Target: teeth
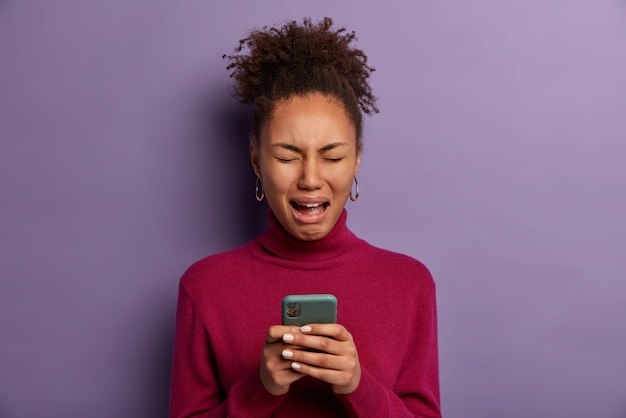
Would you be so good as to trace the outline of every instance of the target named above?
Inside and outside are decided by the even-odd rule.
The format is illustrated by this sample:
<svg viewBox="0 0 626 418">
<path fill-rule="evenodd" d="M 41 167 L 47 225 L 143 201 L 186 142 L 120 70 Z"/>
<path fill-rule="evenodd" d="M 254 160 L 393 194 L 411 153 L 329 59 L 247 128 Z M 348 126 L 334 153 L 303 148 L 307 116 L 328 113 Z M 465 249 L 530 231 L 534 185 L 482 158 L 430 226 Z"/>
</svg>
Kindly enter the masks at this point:
<svg viewBox="0 0 626 418">
<path fill-rule="evenodd" d="M 323 205 L 323 203 L 307 203 L 303 204 L 299 204 L 300 206 L 304 206 L 308 208 L 314 208 Z"/>
</svg>

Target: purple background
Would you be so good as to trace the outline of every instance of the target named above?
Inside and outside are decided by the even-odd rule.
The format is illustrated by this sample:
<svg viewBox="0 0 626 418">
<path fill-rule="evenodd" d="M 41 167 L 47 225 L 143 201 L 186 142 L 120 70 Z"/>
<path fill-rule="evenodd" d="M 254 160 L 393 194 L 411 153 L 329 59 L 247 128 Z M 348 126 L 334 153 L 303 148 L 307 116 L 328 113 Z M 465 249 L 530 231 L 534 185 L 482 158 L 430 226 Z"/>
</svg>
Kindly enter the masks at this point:
<svg viewBox="0 0 626 418">
<path fill-rule="evenodd" d="M 256 205 L 246 140 L 248 110 L 231 99 L 222 58 L 250 28 L 294 18 L 331 16 L 354 31 L 377 71 L 372 80 L 382 113 L 366 121 L 364 154 L 360 172 L 361 200 L 348 204 L 350 228 L 371 243 L 418 257 L 432 269 L 438 288 L 443 415 L 449 418 L 626 418 L 626 271 L 624 254 L 626 247 L 626 2 L 619 0 L 510 0 L 365 2 L 359 1 L 160 1 L 4 0 L 0 10 L 0 417 L 166 417 L 177 282 L 187 265 L 205 255 L 230 248 L 254 236 L 264 224 L 264 208 Z"/>
</svg>

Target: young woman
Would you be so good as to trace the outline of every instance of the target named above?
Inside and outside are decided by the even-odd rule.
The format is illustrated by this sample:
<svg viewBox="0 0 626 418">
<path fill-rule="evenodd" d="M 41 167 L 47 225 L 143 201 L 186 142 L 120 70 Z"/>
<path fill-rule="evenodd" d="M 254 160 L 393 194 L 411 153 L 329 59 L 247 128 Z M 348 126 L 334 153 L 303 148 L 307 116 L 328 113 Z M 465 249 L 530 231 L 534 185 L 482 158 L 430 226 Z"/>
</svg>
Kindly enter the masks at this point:
<svg viewBox="0 0 626 418">
<path fill-rule="evenodd" d="M 362 115 L 378 112 L 368 81 L 371 71 L 364 53 L 351 45 L 355 35 L 334 27 L 328 17 L 317 23 L 307 20 L 255 31 L 241 41 L 235 54 L 228 56 L 239 99 L 254 106 L 254 123 L 250 147 L 252 166 L 257 176 L 256 198 L 269 201 L 269 228 L 256 239 L 239 248 L 202 259 L 190 267 L 180 281 L 171 393 L 171 417 L 440 417 L 435 292 L 433 280 L 425 266 L 410 257 L 373 247 L 353 234 L 346 226 L 346 199 L 357 200 L 359 193 L 357 177 L 361 149 Z M 310 324 L 300 327 L 281 325 L 280 301 L 286 294 L 335 294 L 339 304 L 337 324 Z"/>
</svg>

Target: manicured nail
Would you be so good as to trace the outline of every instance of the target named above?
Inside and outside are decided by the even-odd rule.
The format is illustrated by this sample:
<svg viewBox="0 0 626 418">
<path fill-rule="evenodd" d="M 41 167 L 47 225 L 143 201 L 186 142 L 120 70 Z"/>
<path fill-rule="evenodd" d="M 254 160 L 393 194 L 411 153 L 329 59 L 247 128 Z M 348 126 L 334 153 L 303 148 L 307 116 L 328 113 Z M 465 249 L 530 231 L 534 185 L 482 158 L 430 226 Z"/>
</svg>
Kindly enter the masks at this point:
<svg viewBox="0 0 626 418">
<path fill-rule="evenodd" d="M 292 362 L 291 365 L 291 367 L 295 370 L 299 370 L 301 369 L 301 365 L 297 364 L 299 363 Z"/>
<path fill-rule="evenodd" d="M 282 356 L 286 358 L 290 358 L 293 357 L 294 353 L 292 351 L 288 350 L 283 350 L 282 352 Z"/>
<path fill-rule="evenodd" d="M 294 341 L 294 336 L 291 334 L 284 334 L 283 337 L 283 341 L 286 342 L 290 342 Z"/>
<path fill-rule="evenodd" d="M 306 325 L 307 326 L 303 326 L 300 328 L 301 332 L 305 333 L 308 332 L 309 332 L 313 329 L 310 326 Z"/>
</svg>

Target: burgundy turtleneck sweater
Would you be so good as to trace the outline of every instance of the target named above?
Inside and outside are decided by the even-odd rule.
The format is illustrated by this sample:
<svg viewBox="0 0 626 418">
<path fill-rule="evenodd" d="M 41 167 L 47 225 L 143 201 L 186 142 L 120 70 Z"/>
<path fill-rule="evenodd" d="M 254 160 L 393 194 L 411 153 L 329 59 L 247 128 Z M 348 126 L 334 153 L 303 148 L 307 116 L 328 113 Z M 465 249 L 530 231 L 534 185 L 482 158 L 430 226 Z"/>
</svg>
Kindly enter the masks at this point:
<svg viewBox="0 0 626 418">
<path fill-rule="evenodd" d="M 170 417 L 394 417 L 440 417 L 435 290 L 431 276 L 423 264 L 407 256 L 373 247 L 353 234 L 346 226 L 345 209 L 333 230 L 322 240 L 310 242 L 297 240 L 287 233 L 271 213 L 269 228 L 256 239 L 237 249 L 204 258 L 191 266 L 180 281 L 171 387 Z M 305 377 L 292 384 L 287 394 L 275 396 L 266 391 L 259 378 L 259 362 L 267 328 L 281 323 L 281 300 L 286 294 L 332 293 L 338 298 L 338 321 L 352 334 L 358 351 L 362 372 L 359 387 L 350 395 L 334 395 L 326 383 Z"/>
</svg>

